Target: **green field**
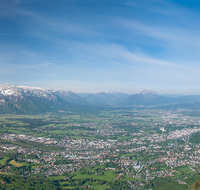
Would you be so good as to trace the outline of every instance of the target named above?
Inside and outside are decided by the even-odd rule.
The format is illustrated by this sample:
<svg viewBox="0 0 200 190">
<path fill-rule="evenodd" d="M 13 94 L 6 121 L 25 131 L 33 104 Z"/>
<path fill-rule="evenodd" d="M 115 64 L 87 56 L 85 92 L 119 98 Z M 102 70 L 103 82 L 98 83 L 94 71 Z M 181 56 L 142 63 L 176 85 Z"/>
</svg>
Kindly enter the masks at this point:
<svg viewBox="0 0 200 190">
<path fill-rule="evenodd" d="M 4 157 L 0 159 L 0 163 L 1 165 L 5 165 L 7 160 L 10 158 L 8 157 Z"/>
<path fill-rule="evenodd" d="M 76 176 L 72 178 L 75 179 L 83 179 L 90 178 L 102 180 L 109 181 L 111 181 L 118 175 L 116 174 L 112 171 L 105 171 L 103 175 L 99 175 L 91 174 L 92 175 L 84 174 L 80 174 L 80 172 L 77 172 Z"/>
<path fill-rule="evenodd" d="M 22 164 L 17 162 L 13 159 L 13 160 L 9 162 L 11 164 L 17 167 L 19 167 L 24 166 Z"/>
<path fill-rule="evenodd" d="M 122 179 L 122 181 L 144 181 L 146 180 L 138 178 L 128 177 L 124 177 L 126 178 Z"/>
<path fill-rule="evenodd" d="M 182 173 L 190 174 L 194 174 L 195 172 L 191 170 L 188 166 L 179 166 L 181 167 L 177 167 L 176 170 Z"/>
<path fill-rule="evenodd" d="M 110 189 L 111 187 L 107 185 L 92 185 L 91 188 L 93 188 L 97 190 L 101 190 Z"/>
</svg>

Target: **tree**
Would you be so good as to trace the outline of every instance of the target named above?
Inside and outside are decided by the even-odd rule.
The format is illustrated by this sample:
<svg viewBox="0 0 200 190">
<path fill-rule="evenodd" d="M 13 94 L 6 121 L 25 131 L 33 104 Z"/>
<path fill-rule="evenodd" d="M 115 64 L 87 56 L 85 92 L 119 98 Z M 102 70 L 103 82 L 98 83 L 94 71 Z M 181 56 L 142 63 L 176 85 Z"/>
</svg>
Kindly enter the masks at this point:
<svg viewBox="0 0 200 190">
<path fill-rule="evenodd" d="M 192 185 L 193 189 L 194 190 L 200 190 L 200 182 L 197 181 Z"/>
</svg>

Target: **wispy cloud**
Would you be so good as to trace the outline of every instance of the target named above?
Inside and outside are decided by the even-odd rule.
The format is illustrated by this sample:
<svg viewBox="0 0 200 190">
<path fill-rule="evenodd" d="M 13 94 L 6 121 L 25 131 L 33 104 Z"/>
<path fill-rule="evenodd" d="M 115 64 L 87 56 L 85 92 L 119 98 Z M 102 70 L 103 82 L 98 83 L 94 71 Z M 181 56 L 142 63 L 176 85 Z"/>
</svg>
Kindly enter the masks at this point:
<svg viewBox="0 0 200 190">
<path fill-rule="evenodd" d="M 48 67 L 53 65 L 53 63 L 44 63 L 38 64 L 32 65 L 34 64 L 29 65 L 17 64 L 11 64 L 7 65 L 7 64 L 0 63 L 1 70 L 5 70 L 14 71 L 15 73 L 18 72 L 19 69 L 40 69 L 38 68 Z"/>
<path fill-rule="evenodd" d="M 22 69 L 20 68 L 25 69 L 35 69 L 33 68 L 37 69 L 36 68 L 38 69 L 39 68 L 52 66 L 54 64 L 52 63 L 42 63 L 42 64 L 28 65 L 16 65 L 14 66 L 18 69 Z"/>
<path fill-rule="evenodd" d="M 172 69 L 176 68 L 179 69 L 190 69 L 190 67 L 184 66 L 176 62 L 171 62 L 164 59 L 158 59 L 154 57 L 148 56 L 141 52 L 132 52 L 128 50 L 125 46 L 113 43 L 107 43 L 109 42 L 101 43 L 91 43 L 87 44 L 76 42 L 70 42 L 70 47 L 66 47 L 69 52 L 75 57 L 75 53 L 78 60 L 82 60 L 83 59 L 89 61 L 93 61 L 98 64 L 106 64 L 114 66 L 113 63 L 116 64 L 116 63 L 121 64 L 121 66 L 131 65 L 134 66 L 147 64 L 157 66 L 161 66 L 168 67 Z"/>
<path fill-rule="evenodd" d="M 87 23 L 87 24 L 79 22 L 71 22 L 68 18 L 55 15 L 47 15 L 43 14 L 40 12 L 33 11 L 21 8 L 22 7 L 16 7 L 15 13 L 14 14 L 19 17 L 26 17 L 26 19 L 22 19 L 21 21 L 17 20 L 21 25 L 23 27 L 23 31 L 24 35 L 42 38 L 50 40 L 51 39 L 59 36 L 66 37 L 67 35 L 84 36 L 92 36 L 103 35 L 99 31 L 100 28 L 96 22 L 96 24 L 92 23 Z"/>
<path fill-rule="evenodd" d="M 153 37 L 157 39 L 160 39 L 164 41 L 168 41 L 170 43 L 179 42 L 186 43 L 191 45 L 195 45 L 195 46 L 200 48 L 199 41 L 200 43 L 200 36 L 198 30 L 196 31 L 189 29 L 184 28 L 182 27 L 168 26 L 164 26 L 144 24 L 144 23 L 133 20 L 126 20 L 118 19 L 120 20 L 116 20 L 116 21 L 118 24 L 134 31 L 136 31 L 140 32 L 140 35 L 144 35 Z"/>
</svg>

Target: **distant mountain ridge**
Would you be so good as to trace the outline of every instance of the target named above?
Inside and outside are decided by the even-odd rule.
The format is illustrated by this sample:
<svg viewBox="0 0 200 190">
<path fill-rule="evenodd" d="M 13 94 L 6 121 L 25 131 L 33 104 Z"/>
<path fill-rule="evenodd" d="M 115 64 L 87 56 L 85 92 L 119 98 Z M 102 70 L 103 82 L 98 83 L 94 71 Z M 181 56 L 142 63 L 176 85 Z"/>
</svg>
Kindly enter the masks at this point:
<svg viewBox="0 0 200 190">
<path fill-rule="evenodd" d="M 162 102 L 167 102 L 171 101 L 171 98 L 166 97 L 158 95 L 157 93 L 152 90 L 146 91 L 148 90 L 143 90 L 142 92 L 138 94 L 134 94 L 130 96 L 124 101 L 123 101 L 121 105 L 125 106 L 142 105 L 147 105 L 145 106 L 152 105 L 156 105 L 164 103 Z"/>
<path fill-rule="evenodd" d="M 86 100 L 91 103 L 95 104 L 96 105 L 116 105 L 120 103 L 130 96 L 130 94 L 121 93 L 117 92 L 107 92 L 109 93 L 103 92 L 99 92 L 101 93 L 81 93 L 80 96 L 81 96 Z"/>
<path fill-rule="evenodd" d="M 166 94 L 159 94 L 162 96 L 171 97 L 172 98 L 176 98 L 185 96 L 187 96 L 180 93 L 171 93 L 173 94 L 168 93 Z"/>
<path fill-rule="evenodd" d="M 196 102 L 200 102 L 200 95 L 196 95 L 178 96 L 177 98 L 164 96 L 163 95 L 159 95 L 155 92 L 151 90 L 150 91 L 144 90 L 142 92 L 138 94 L 134 94 L 130 96 L 124 101 L 120 104 L 123 106 L 130 106 L 141 105 L 150 106 L 155 105 L 153 106 L 159 105 L 174 104 L 191 103 Z"/>
<path fill-rule="evenodd" d="M 196 95 L 180 96 L 175 98 L 159 95 L 152 90 L 144 90 L 138 94 L 133 94 L 131 95 L 123 93 L 113 92 L 87 93 L 83 93 L 77 94 L 73 92 L 69 91 L 59 90 L 48 90 L 41 88 L 37 87 L 19 86 L 15 86 L 7 84 L 2 84 L 4 85 L 0 85 L 0 114 L 11 113 L 18 113 L 23 114 L 34 113 L 55 112 L 60 111 L 83 109 L 88 106 L 94 110 L 96 109 L 95 106 L 101 106 L 99 107 L 108 106 L 156 106 L 178 104 L 184 104 L 191 103 L 196 104 L 196 102 L 200 102 L 200 95 Z"/>
</svg>

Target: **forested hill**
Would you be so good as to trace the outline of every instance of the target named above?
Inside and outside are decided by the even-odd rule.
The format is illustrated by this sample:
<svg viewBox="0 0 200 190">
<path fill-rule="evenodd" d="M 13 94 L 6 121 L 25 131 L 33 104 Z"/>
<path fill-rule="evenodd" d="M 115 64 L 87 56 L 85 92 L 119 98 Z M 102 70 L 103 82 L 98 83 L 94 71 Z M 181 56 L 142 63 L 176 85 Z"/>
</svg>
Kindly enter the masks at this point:
<svg viewBox="0 0 200 190">
<path fill-rule="evenodd" d="M 59 183 L 58 183 L 55 181 L 51 181 L 43 177 L 27 177 L 12 175 L 0 175 L 0 189 L 7 190 L 18 190 L 16 189 L 25 190 L 32 189 L 37 190 L 43 189 L 41 190 L 59 190 L 61 189 Z"/>
<path fill-rule="evenodd" d="M 195 133 L 190 137 L 189 142 L 192 143 L 200 143 L 200 132 L 196 132 L 198 133 Z"/>
</svg>

